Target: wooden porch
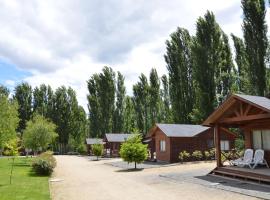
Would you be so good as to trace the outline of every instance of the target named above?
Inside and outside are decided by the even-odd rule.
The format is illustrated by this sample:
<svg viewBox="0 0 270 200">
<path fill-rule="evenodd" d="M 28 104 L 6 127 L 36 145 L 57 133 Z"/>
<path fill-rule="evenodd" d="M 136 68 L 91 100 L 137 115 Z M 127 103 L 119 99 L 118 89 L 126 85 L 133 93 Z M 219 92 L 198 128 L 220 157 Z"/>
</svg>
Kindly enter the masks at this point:
<svg viewBox="0 0 270 200">
<path fill-rule="evenodd" d="M 224 166 L 222 167 L 218 167 L 213 170 L 210 174 L 218 175 L 227 177 L 243 179 L 244 180 L 254 181 L 256 182 L 270 184 L 270 169 L 268 168 L 260 168 L 252 169 L 244 167 L 228 166 Z"/>
</svg>

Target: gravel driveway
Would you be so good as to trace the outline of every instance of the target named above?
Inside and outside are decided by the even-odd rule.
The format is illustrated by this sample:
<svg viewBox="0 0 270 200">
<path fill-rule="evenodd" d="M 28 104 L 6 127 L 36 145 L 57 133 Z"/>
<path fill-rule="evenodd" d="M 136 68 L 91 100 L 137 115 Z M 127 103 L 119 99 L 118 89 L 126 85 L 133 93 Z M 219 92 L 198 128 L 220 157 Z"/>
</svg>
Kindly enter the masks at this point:
<svg viewBox="0 0 270 200">
<path fill-rule="evenodd" d="M 51 192 L 53 200 L 145 200 L 177 200 L 181 199 L 194 200 L 222 199 L 223 200 L 242 200 L 257 199 L 255 198 L 210 187 L 206 187 L 202 185 L 190 182 L 171 181 L 171 179 L 165 178 L 161 175 L 176 172 L 192 172 L 192 170 L 201 170 L 206 171 L 214 167 L 213 163 L 192 164 L 181 165 L 166 167 L 146 169 L 139 171 L 127 171 L 107 164 L 110 162 L 115 162 L 115 160 L 110 160 L 92 161 L 85 157 L 71 156 L 56 156 L 57 161 L 57 165 L 50 184 Z"/>
</svg>

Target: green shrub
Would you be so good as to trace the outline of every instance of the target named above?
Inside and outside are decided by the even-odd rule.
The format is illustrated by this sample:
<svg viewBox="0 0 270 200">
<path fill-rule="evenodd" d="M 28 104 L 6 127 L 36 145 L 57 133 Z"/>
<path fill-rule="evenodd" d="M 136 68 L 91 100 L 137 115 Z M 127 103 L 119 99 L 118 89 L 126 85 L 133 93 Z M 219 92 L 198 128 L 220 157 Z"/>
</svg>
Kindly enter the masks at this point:
<svg viewBox="0 0 270 200">
<path fill-rule="evenodd" d="M 206 160 L 207 160 L 211 159 L 211 155 L 210 151 L 204 151 L 204 156 Z"/>
<path fill-rule="evenodd" d="M 201 160 L 203 156 L 202 152 L 198 150 L 197 150 L 192 153 L 192 157 L 196 159 L 197 160 Z"/>
<path fill-rule="evenodd" d="M 237 150 L 241 150 L 240 151 L 245 149 L 244 139 L 240 138 L 237 138 L 235 141 L 235 147 Z"/>
<path fill-rule="evenodd" d="M 98 160 L 98 157 L 101 156 L 102 156 L 104 148 L 103 144 L 93 144 L 92 147 L 92 151 L 95 156 L 97 156 L 97 160 Z"/>
<path fill-rule="evenodd" d="M 190 153 L 184 150 L 185 151 L 182 151 L 180 152 L 178 157 L 181 162 L 188 160 L 190 157 Z"/>
<path fill-rule="evenodd" d="M 211 148 L 213 149 L 209 150 L 210 156 L 210 158 L 215 159 L 215 152 L 216 152 L 215 148 Z"/>
<path fill-rule="evenodd" d="M 32 163 L 32 167 L 36 174 L 41 175 L 50 175 L 53 171 L 53 170 L 56 166 L 56 161 L 54 157 L 53 156 L 53 152 L 44 152 L 35 158 Z"/>
</svg>

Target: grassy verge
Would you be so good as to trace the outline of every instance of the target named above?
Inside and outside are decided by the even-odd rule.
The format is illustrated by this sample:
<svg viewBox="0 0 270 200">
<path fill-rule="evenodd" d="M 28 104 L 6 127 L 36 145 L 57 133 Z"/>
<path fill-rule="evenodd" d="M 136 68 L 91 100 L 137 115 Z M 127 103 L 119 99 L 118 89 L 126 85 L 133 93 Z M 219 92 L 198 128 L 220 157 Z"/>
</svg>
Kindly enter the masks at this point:
<svg viewBox="0 0 270 200">
<path fill-rule="evenodd" d="M 11 167 L 12 159 L 4 158 L 0 158 L 0 199 L 3 200 L 49 200 L 50 198 L 49 188 L 48 177 L 44 176 L 36 176 L 31 170 L 30 162 L 31 164 L 31 158 L 16 158 L 14 164 L 12 183 L 10 186 L 9 179 L 10 171 Z"/>
</svg>

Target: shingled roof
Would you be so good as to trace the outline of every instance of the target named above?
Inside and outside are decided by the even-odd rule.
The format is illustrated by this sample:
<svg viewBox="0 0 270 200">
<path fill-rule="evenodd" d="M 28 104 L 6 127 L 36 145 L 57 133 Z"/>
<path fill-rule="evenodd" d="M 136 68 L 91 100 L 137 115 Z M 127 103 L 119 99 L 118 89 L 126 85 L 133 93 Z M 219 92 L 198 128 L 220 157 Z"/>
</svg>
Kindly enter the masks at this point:
<svg viewBox="0 0 270 200">
<path fill-rule="evenodd" d="M 156 128 L 157 126 L 166 136 L 171 137 L 193 137 L 209 129 L 209 127 L 205 127 L 200 125 L 180 124 L 156 124 Z"/>
<path fill-rule="evenodd" d="M 104 143 L 102 139 L 96 138 L 87 138 L 86 140 L 86 144 L 90 145 L 95 144 L 103 144 Z"/>
<path fill-rule="evenodd" d="M 124 142 L 129 138 L 133 136 L 134 136 L 134 134 L 118 133 L 106 133 L 105 136 L 108 142 Z"/>
</svg>

